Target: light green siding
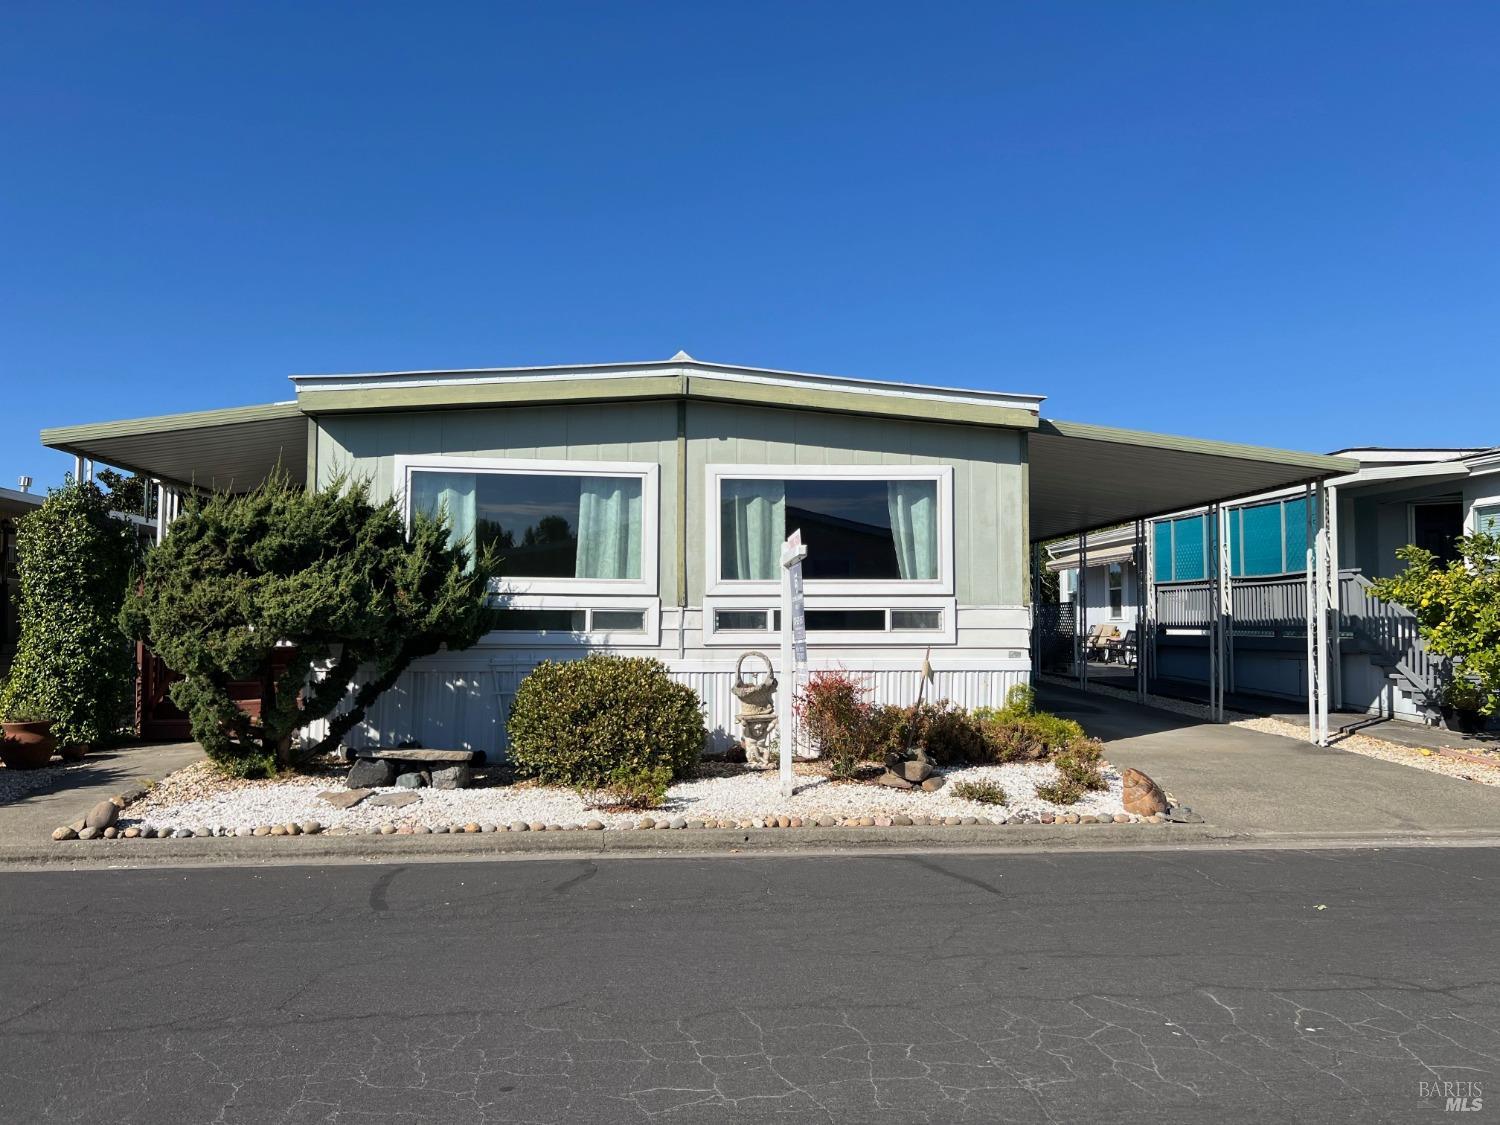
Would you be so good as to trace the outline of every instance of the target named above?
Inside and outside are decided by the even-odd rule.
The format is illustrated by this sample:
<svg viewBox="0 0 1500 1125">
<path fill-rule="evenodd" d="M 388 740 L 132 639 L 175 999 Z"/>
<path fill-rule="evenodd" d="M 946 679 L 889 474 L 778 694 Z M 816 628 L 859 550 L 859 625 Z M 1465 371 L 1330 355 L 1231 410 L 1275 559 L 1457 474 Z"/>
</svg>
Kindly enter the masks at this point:
<svg viewBox="0 0 1500 1125">
<path fill-rule="evenodd" d="M 954 470 L 955 580 L 959 605 L 1019 605 L 1025 601 L 1024 436 L 1018 431 L 693 402 L 688 410 L 688 567 L 690 604 L 700 604 L 706 587 L 705 484 L 708 464 L 835 465 L 949 465 Z"/>
<path fill-rule="evenodd" d="M 1020 431 L 688 400 L 686 404 L 687 603 L 701 606 L 706 586 L 706 469 L 709 464 L 862 465 L 945 465 L 953 467 L 956 593 L 961 606 L 1021 605 L 1025 602 L 1026 561 L 1024 436 Z M 678 403 L 671 401 L 321 416 L 315 449 L 320 487 L 338 473 L 372 479 L 377 497 L 391 494 L 395 455 L 432 454 L 519 459 L 640 462 L 660 465 L 660 595 L 669 606 L 678 600 Z"/>
<path fill-rule="evenodd" d="M 319 417 L 317 484 L 324 485 L 337 473 L 372 479 L 376 496 L 390 496 L 393 486 L 395 455 L 442 454 L 460 456 L 549 460 L 634 462 L 660 465 L 660 594 L 672 600 L 677 585 L 676 553 L 677 427 L 675 403 L 668 401 L 598 405 L 458 410 L 330 416 Z"/>
</svg>

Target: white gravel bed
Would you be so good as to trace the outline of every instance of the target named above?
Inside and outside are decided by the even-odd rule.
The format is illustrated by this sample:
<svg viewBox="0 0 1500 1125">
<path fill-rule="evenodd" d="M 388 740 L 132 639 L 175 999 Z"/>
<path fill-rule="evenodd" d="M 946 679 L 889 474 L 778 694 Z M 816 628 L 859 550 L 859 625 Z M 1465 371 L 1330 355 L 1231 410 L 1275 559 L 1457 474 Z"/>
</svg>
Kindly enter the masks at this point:
<svg viewBox="0 0 1500 1125">
<path fill-rule="evenodd" d="M 1331 734 L 1331 748 L 1486 785 L 1500 786 L 1500 765 L 1493 766 L 1466 761 L 1361 734 Z M 1307 742 L 1307 728 L 1278 719 L 1225 710 L 1229 724 L 1264 733 Z M 1211 716 L 1207 706 L 1148 694 L 1146 706 L 1206 720 Z M 1099 685 L 1090 687 L 1089 692 L 1135 702 L 1135 692 Z M 1053 677 L 1042 677 L 1063 686 L 1070 686 L 1074 681 Z"/>
<path fill-rule="evenodd" d="M 521 785 L 449 790 L 380 788 L 376 793 L 417 793 L 419 801 L 400 807 L 371 806 L 369 799 L 347 810 L 338 810 L 317 794 L 345 788 L 342 783 L 310 778 L 249 782 L 221 779 L 204 763 L 175 774 L 124 812 L 118 826 L 222 831 L 316 820 L 323 828 L 358 832 L 420 825 L 430 829 L 475 824 L 502 828 L 513 823 L 540 824 L 550 827 L 581 826 L 593 820 L 613 829 L 634 828 L 642 818 L 749 822 L 779 816 L 809 819 L 903 816 L 988 818 L 993 821 L 1062 813 L 1108 817 L 1123 813 L 1120 776 L 1110 765 L 1102 766 L 1108 788 L 1088 794 L 1073 806 L 1059 806 L 1036 797 L 1036 786 L 1056 779 L 1056 768 L 1046 763 L 970 767 L 945 771 L 946 785 L 935 793 L 898 790 L 870 783 L 838 783 L 817 775 L 798 775 L 795 794 L 783 799 L 775 771 L 700 778 L 673 784 L 663 807 L 644 813 L 615 813 L 589 808 L 577 794 L 562 788 Z M 952 785 L 963 780 L 995 782 L 1005 789 L 1008 803 L 1000 807 L 957 798 Z"/>
</svg>

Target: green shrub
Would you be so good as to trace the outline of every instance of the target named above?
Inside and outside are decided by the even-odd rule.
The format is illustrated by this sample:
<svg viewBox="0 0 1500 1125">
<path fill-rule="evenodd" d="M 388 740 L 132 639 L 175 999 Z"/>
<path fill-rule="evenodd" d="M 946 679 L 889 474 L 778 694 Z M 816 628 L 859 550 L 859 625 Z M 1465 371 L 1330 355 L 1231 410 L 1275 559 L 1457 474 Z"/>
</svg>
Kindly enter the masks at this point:
<svg viewBox="0 0 1500 1125">
<path fill-rule="evenodd" d="M 959 798 L 989 805 L 1003 805 L 1007 803 L 1006 791 L 996 783 L 988 781 L 959 781 L 954 784 L 953 792 Z"/>
<path fill-rule="evenodd" d="M 277 474 L 247 494 L 191 497 L 162 544 L 148 554 L 143 583 L 127 600 L 120 617 L 126 628 L 148 644 L 181 679 L 170 688 L 171 700 L 189 714 L 194 737 L 221 768 L 244 777 L 262 775 L 333 750 L 415 659 L 446 649 L 459 651 L 476 643 L 486 630 L 485 596 L 497 564 L 489 552 L 474 558 L 463 545 L 450 544 L 446 522 L 417 516 L 408 527 L 397 499 L 373 500 L 367 483 L 334 482 L 314 493 Z M 265 701 L 257 718 L 246 714 L 228 689 L 232 681 L 261 681 Z M 327 719 L 325 736 L 314 745 L 293 749 L 293 733 L 317 719 Z M 291 659 L 272 663 L 282 644 L 290 645 Z"/>
<path fill-rule="evenodd" d="M 1074 804 L 1086 793 L 1104 789 L 1107 783 L 1100 768 L 1103 756 L 1103 744 L 1098 740 L 1085 737 L 1072 742 L 1065 752 L 1054 758 L 1054 764 L 1058 771 L 1058 781 L 1037 787 L 1037 795 L 1056 804 Z"/>
<path fill-rule="evenodd" d="M 53 719 L 53 733 L 64 746 L 107 742 L 122 727 L 133 692 L 133 653 L 117 619 L 139 551 L 134 525 L 111 517 L 107 496 L 92 482 L 72 482 L 51 492 L 41 507 L 19 520 L 16 545 L 20 585 L 19 614 L 20 637 L 11 673 L 0 696 L 0 714 L 17 721 L 26 714 Z"/>
<path fill-rule="evenodd" d="M 699 762 L 707 734 L 699 698 L 693 690 L 672 680 L 663 664 L 653 659 L 592 654 L 578 661 L 540 663 L 520 684 L 509 718 L 510 757 L 520 775 L 550 783 L 588 790 L 604 789 L 616 770 L 648 771 L 664 765 L 673 779 L 688 776 Z"/>
<path fill-rule="evenodd" d="M 875 756 L 900 755 L 910 747 L 922 747 L 935 763 L 942 765 L 961 763 L 985 763 L 997 760 L 981 723 L 974 714 L 944 703 L 922 703 L 914 707 L 880 706 L 871 709 L 868 724 L 868 741 Z"/>
<path fill-rule="evenodd" d="M 1085 794 L 1084 786 L 1069 778 L 1060 776 L 1056 781 L 1036 786 L 1036 795 L 1042 799 L 1058 805 L 1071 805 L 1080 800 Z"/>
<path fill-rule="evenodd" d="M 813 672 L 795 700 L 796 716 L 799 726 L 835 778 L 848 779 L 856 776 L 860 765 L 876 752 L 870 722 L 873 708 L 865 701 L 870 690 L 844 670 L 827 670 Z"/>
<path fill-rule="evenodd" d="M 610 772 L 603 787 L 594 791 L 584 790 L 590 804 L 603 808 L 637 810 L 659 807 L 664 801 L 673 778 L 672 768 L 664 764 L 653 767 L 618 766 Z"/>
<path fill-rule="evenodd" d="M 1443 691 L 1442 702 L 1456 709 L 1490 715 L 1500 712 L 1500 536 L 1482 533 L 1463 536 L 1458 541 L 1459 558 L 1444 564 L 1429 551 L 1409 544 L 1394 552 L 1406 568 L 1395 577 L 1375 579 L 1373 585 L 1376 596 L 1407 606 L 1417 617 L 1421 634 L 1431 652 L 1457 660 L 1456 674 Z"/>
</svg>

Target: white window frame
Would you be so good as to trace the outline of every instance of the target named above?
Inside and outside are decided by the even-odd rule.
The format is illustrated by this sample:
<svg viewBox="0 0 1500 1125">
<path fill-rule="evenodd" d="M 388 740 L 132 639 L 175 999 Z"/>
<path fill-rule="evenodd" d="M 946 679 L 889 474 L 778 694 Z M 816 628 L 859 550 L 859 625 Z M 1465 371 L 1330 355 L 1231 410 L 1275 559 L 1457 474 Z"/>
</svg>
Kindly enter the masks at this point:
<svg viewBox="0 0 1500 1125">
<path fill-rule="evenodd" d="M 957 598 L 926 597 L 906 599 L 868 595 L 816 596 L 808 594 L 805 600 L 805 609 L 810 612 L 828 609 L 880 609 L 888 611 L 886 630 L 809 631 L 807 637 L 809 649 L 861 647 L 902 647 L 925 648 L 934 645 L 952 645 L 957 643 Z M 781 608 L 777 597 L 709 596 L 704 599 L 702 634 L 705 647 L 734 646 L 765 646 L 778 642 L 779 632 L 774 626 L 774 613 Z M 767 613 L 767 627 L 763 630 L 715 630 L 715 615 L 721 611 L 758 611 Z M 938 629 L 896 630 L 889 627 L 889 611 L 925 611 L 941 612 L 941 625 Z"/>
<path fill-rule="evenodd" d="M 523 476 L 608 476 L 639 477 L 642 482 L 642 554 L 640 579 L 530 578 L 504 576 L 491 582 L 490 592 L 497 595 L 518 596 L 550 594 L 596 597 L 659 595 L 660 511 L 659 464 L 652 462 L 627 462 L 494 458 L 441 455 L 398 455 L 393 459 L 394 475 L 408 529 L 411 521 L 411 475 L 414 471 L 467 472 Z M 529 608 L 579 608 L 559 602 Z"/>
<path fill-rule="evenodd" d="M 1474 534 L 1481 531 L 1481 521 L 1483 514 L 1493 512 L 1496 518 L 1500 521 L 1500 496 L 1476 500 L 1470 505 L 1467 522 L 1465 528 L 1466 534 Z"/>
<path fill-rule="evenodd" d="M 1124 621 L 1124 564 L 1120 562 L 1105 563 L 1105 587 L 1106 601 L 1105 608 L 1110 621 Z M 1115 594 L 1119 595 L 1119 610 L 1112 604 Z M 1118 585 L 1113 581 L 1118 578 Z"/>
<path fill-rule="evenodd" d="M 535 609 L 582 610 L 592 615 L 594 611 L 639 610 L 644 612 L 644 631 L 640 633 L 585 630 L 581 632 L 493 630 L 485 634 L 479 644 L 543 648 L 551 647 L 580 649 L 591 647 L 630 648 L 659 648 L 661 641 L 660 598 L 609 598 L 550 595 L 541 596 L 500 595 L 489 598 L 490 607 L 498 609 Z"/>
<path fill-rule="evenodd" d="M 945 465 L 764 465 L 710 464 L 706 466 L 705 535 L 707 550 L 707 595 L 725 597 L 755 596 L 761 604 L 774 604 L 780 591 L 779 580 L 727 580 L 722 578 L 720 485 L 724 479 L 793 480 L 935 480 L 939 513 L 938 536 L 938 577 L 934 580 L 806 580 L 805 587 L 809 608 L 825 608 L 814 597 L 883 595 L 878 604 L 899 608 L 925 608 L 914 603 L 909 605 L 898 599 L 954 596 L 954 513 L 953 468 Z M 892 635 L 888 634 L 856 634 L 867 638 Z"/>
</svg>

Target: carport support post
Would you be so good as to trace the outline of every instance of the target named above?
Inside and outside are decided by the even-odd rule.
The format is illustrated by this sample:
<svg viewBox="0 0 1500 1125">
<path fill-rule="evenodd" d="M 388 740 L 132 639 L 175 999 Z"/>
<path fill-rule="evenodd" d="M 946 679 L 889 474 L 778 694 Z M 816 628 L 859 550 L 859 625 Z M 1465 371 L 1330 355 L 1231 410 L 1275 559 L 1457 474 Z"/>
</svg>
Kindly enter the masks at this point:
<svg viewBox="0 0 1500 1125">
<path fill-rule="evenodd" d="M 1075 598 L 1075 634 L 1077 638 L 1075 667 L 1079 685 L 1082 690 L 1088 691 L 1088 639 L 1087 616 L 1087 532 L 1080 532 L 1078 540 L 1079 577 Z"/>
<path fill-rule="evenodd" d="M 1331 564 L 1327 488 L 1320 482 L 1317 488 L 1318 515 L 1316 545 L 1316 556 L 1318 573 L 1317 596 L 1318 716 L 1317 744 L 1326 747 L 1329 742 L 1329 679 L 1332 672 L 1328 636 L 1330 593 L 1332 569 Z"/>
<path fill-rule="evenodd" d="M 1209 718 L 1211 722 L 1218 722 L 1222 719 L 1220 700 L 1222 672 L 1221 636 L 1222 622 L 1218 608 L 1220 604 L 1219 591 L 1220 572 L 1216 539 L 1219 520 L 1219 512 L 1217 504 L 1210 504 L 1205 515 L 1205 523 L 1211 534 L 1206 545 L 1209 549 L 1208 556 L 1205 560 L 1211 582 L 1208 590 L 1209 604 L 1206 608 L 1208 631 L 1207 641 L 1209 672 L 1208 693 Z"/>
<path fill-rule="evenodd" d="M 1305 541 L 1306 545 L 1305 616 L 1306 646 L 1307 706 L 1309 741 L 1318 742 L 1317 709 L 1318 678 L 1316 656 L 1316 607 L 1318 599 L 1316 588 L 1319 584 L 1317 576 L 1316 557 L 1316 537 L 1313 518 L 1313 490 L 1310 483 L 1305 489 Z"/>
<path fill-rule="evenodd" d="M 1133 559 L 1135 575 L 1136 627 L 1135 661 L 1137 702 L 1142 704 L 1146 702 L 1147 689 L 1146 666 L 1146 627 L 1147 617 L 1146 604 L 1148 593 L 1146 529 L 1148 525 L 1145 520 L 1137 519 L 1134 525 L 1134 544 Z"/>
<path fill-rule="evenodd" d="M 1232 638 L 1233 621 L 1231 556 L 1228 538 L 1229 512 L 1221 505 L 1215 505 L 1216 556 L 1215 561 L 1215 617 L 1217 624 L 1217 661 L 1219 670 L 1216 721 L 1225 722 L 1225 698 L 1228 690 L 1232 690 L 1233 643 Z"/>
</svg>

